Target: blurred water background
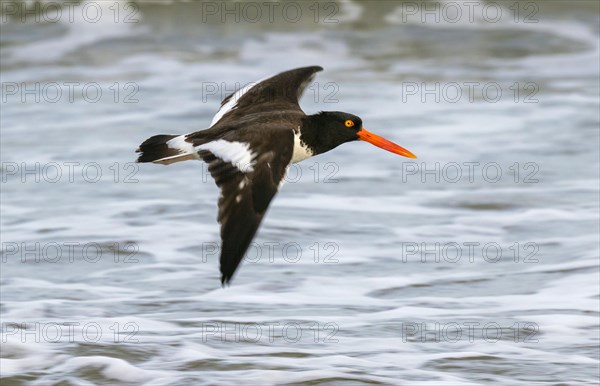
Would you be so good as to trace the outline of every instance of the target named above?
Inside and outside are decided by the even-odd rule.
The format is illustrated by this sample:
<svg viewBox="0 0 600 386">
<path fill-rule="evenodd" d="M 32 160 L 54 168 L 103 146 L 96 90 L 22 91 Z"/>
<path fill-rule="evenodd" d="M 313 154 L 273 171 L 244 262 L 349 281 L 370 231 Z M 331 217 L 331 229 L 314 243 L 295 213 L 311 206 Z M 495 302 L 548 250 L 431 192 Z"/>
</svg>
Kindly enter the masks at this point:
<svg viewBox="0 0 600 386">
<path fill-rule="evenodd" d="M 599 382 L 599 5 L 598 1 L 412 2 L 347 0 L 334 2 L 52 2 L 1 2 L 1 60 L 2 261 L 1 265 L 2 385 L 229 385 L 239 380 L 246 384 L 349 385 L 382 384 L 426 385 L 539 384 L 591 385 Z M 247 83 L 289 68 L 316 64 L 324 67 L 301 101 L 305 111 L 338 110 L 361 115 L 367 129 L 391 139 L 420 156 L 418 160 L 406 160 L 363 143 L 348 144 L 292 168 L 286 185 L 275 199 L 246 261 L 228 289 L 219 287 L 216 210 L 217 190 L 201 163 L 187 162 L 169 166 L 131 164 L 137 144 L 153 134 L 190 132 L 206 128 L 222 97 Z"/>
</svg>

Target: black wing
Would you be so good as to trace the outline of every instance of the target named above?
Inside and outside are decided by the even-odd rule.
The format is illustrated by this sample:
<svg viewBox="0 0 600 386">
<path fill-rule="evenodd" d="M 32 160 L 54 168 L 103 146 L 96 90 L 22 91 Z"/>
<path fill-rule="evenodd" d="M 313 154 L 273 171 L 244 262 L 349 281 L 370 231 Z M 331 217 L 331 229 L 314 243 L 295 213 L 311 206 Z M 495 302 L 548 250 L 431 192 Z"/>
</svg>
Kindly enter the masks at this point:
<svg viewBox="0 0 600 386">
<path fill-rule="evenodd" d="M 254 237 L 272 199 L 278 190 L 280 183 L 283 179 L 293 151 L 293 131 L 278 131 L 274 132 L 265 132 L 263 147 L 268 143 L 277 145 L 276 149 L 255 149 L 257 155 L 251 168 L 243 167 L 225 161 L 209 150 L 200 150 L 199 155 L 209 166 L 209 170 L 221 192 L 218 204 L 218 220 L 221 225 L 221 254 L 220 261 L 221 281 L 223 285 L 229 283 L 240 262 Z"/>
<path fill-rule="evenodd" d="M 302 111 L 299 105 L 299 100 L 304 90 L 317 72 L 322 71 L 322 67 L 315 66 L 300 68 L 283 72 L 254 84 L 250 84 L 228 96 L 222 101 L 220 109 L 212 120 L 211 126 L 221 123 L 230 122 L 253 113 L 260 112 L 282 111 L 291 110 Z"/>
</svg>

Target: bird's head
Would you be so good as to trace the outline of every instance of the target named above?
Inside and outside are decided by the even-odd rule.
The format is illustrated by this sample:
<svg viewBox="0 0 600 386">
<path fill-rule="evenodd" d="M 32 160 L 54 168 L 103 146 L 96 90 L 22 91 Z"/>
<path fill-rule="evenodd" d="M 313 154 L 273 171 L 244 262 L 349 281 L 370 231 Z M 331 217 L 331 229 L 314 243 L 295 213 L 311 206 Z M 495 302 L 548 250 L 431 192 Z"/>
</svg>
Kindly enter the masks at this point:
<svg viewBox="0 0 600 386">
<path fill-rule="evenodd" d="M 383 149 L 402 156 L 410 158 L 417 158 L 414 154 L 402 147 L 364 129 L 361 118 L 355 115 L 349 113 L 333 111 L 321 112 L 313 116 L 313 123 L 319 134 L 319 143 L 328 148 L 318 152 L 321 153 L 332 149 L 343 143 L 358 140 L 368 142 Z"/>
</svg>

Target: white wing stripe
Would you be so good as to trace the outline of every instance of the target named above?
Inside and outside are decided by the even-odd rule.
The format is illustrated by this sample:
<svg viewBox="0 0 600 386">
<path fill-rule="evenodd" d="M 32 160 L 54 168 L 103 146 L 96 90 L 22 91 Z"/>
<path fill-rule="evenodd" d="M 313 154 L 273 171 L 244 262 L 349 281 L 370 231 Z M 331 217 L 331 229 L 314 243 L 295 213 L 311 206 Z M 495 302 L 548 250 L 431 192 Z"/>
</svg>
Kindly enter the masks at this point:
<svg viewBox="0 0 600 386">
<path fill-rule="evenodd" d="M 187 135 L 180 135 L 166 142 L 167 146 L 171 148 L 177 149 L 184 153 L 195 153 L 196 151 L 192 143 L 185 141 L 185 139 Z"/>
<path fill-rule="evenodd" d="M 237 107 L 237 102 L 242 96 L 256 85 L 274 76 L 272 75 L 259 80 L 260 81 L 252 82 L 248 84 L 234 93 L 231 97 L 219 110 L 212 119 L 211 123 L 211 127 L 219 121 L 223 116 Z"/>
<path fill-rule="evenodd" d="M 232 141 L 232 142 L 220 139 L 195 147 L 196 151 L 207 150 L 225 162 L 231 163 L 239 169 L 242 173 L 252 172 L 253 170 L 255 154 L 251 151 L 250 147 L 247 143 Z"/>
</svg>

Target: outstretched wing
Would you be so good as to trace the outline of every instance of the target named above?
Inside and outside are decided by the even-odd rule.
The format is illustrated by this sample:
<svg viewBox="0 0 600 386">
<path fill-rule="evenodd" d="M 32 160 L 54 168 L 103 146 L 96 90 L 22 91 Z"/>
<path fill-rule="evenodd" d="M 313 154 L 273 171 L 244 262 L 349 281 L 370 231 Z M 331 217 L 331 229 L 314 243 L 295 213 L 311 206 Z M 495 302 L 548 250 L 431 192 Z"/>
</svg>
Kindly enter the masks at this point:
<svg viewBox="0 0 600 386">
<path fill-rule="evenodd" d="M 265 133 L 265 141 L 258 145 L 263 148 L 250 147 L 252 144 L 236 141 L 219 140 L 207 143 L 198 147 L 200 157 L 209 164 L 208 169 L 221 191 L 219 200 L 218 220 L 221 225 L 221 255 L 220 259 L 221 281 L 223 285 L 229 283 L 256 233 L 270 203 L 277 191 L 283 179 L 293 151 L 293 135 L 291 131 L 267 131 Z M 266 143 L 277 144 L 277 149 L 265 149 Z"/>
<path fill-rule="evenodd" d="M 312 66 L 286 71 L 273 76 L 248 85 L 228 96 L 222 101 L 220 109 L 214 117 L 211 123 L 211 127 L 217 124 L 235 120 L 244 116 L 257 112 L 261 112 L 295 110 L 301 111 L 299 104 L 299 100 L 305 88 L 310 82 L 317 72 L 322 71 L 322 67 L 316 66 Z"/>
</svg>

